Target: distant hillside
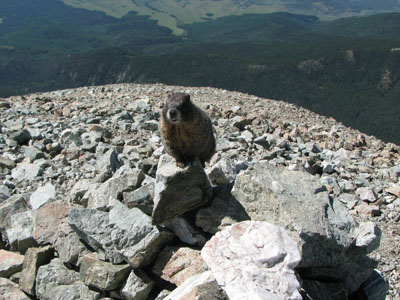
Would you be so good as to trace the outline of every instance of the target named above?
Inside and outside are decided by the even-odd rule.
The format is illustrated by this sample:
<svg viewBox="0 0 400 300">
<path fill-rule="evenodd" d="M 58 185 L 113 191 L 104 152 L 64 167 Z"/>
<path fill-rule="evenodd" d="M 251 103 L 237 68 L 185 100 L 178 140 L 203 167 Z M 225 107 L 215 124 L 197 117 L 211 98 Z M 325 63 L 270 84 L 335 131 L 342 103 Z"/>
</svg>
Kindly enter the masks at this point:
<svg viewBox="0 0 400 300">
<path fill-rule="evenodd" d="M 157 20 L 158 24 L 170 28 L 175 34 L 182 34 L 183 32 L 181 25 L 210 20 L 219 18 L 225 16 L 249 14 L 255 13 L 262 14 L 277 12 L 288 12 L 296 14 L 300 14 L 313 15 L 325 20 L 353 16 L 361 16 L 376 13 L 400 11 L 400 3 L 396 0 L 360 0 L 356 1 L 340 0 L 322 0 L 318 1 L 304 0 L 223 0 L 216 1 L 212 0 L 193 1 L 187 0 L 115 0 L 111 1 L 105 0 L 63 0 L 65 3 L 74 7 L 100 11 L 104 12 L 110 16 L 121 17 L 131 11 L 135 11 L 140 15 L 150 16 L 153 20 Z"/>
</svg>

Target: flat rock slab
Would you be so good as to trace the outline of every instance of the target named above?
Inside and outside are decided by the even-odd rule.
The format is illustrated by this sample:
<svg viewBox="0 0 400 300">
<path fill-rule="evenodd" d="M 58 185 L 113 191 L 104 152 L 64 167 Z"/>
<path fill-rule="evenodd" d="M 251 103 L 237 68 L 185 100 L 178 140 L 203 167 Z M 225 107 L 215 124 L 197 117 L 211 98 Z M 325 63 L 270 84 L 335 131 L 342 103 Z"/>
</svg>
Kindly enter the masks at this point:
<svg viewBox="0 0 400 300">
<path fill-rule="evenodd" d="M 168 155 L 163 155 L 160 158 L 157 170 L 154 197 L 154 206 L 152 216 L 153 224 L 160 224 L 164 221 L 179 216 L 204 204 L 211 198 L 211 185 L 206 174 L 199 161 L 197 160 L 191 165 L 183 168 L 177 167 L 174 159 Z"/>
<path fill-rule="evenodd" d="M 251 300 L 255 299 L 276 300 L 301 300 L 302 298 L 299 292 L 300 286 L 295 274 L 294 269 L 299 262 L 301 257 L 295 241 L 291 239 L 285 230 L 278 226 L 266 222 L 252 221 L 245 221 L 233 225 L 222 230 L 212 237 L 210 241 L 206 243 L 201 252 L 202 256 L 218 283 L 226 292 L 230 300 Z"/>
</svg>

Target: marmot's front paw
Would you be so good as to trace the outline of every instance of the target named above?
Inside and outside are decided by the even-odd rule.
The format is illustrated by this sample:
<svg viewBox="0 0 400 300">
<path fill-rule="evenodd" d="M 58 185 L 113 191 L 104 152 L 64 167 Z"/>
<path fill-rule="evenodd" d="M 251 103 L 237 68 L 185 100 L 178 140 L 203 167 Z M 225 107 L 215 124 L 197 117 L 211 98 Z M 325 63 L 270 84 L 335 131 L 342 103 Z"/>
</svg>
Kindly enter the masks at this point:
<svg viewBox="0 0 400 300">
<path fill-rule="evenodd" d="M 177 160 L 176 165 L 176 166 L 180 168 L 184 168 L 185 167 L 185 163 L 183 162 L 178 162 Z"/>
</svg>

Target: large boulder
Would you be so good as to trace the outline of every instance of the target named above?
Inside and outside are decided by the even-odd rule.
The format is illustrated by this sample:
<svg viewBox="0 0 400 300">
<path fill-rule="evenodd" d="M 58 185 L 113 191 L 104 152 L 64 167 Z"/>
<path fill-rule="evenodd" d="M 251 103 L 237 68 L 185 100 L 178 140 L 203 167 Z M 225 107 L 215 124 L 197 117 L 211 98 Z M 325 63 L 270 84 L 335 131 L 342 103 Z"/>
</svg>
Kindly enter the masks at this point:
<svg viewBox="0 0 400 300">
<path fill-rule="evenodd" d="M 70 225 L 84 241 L 105 258 L 116 264 L 125 261 L 130 264 L 133 268 L 137 268 L 152 261 L 157 254 L 168 241 L 173 238 L 173 234 L 168 231 L 150 224 L 152 219 L 137 208 L 128 209 L 124 204 L 115 199 L 111 199 L 109 206 L 112 207 L 110 212 L 106 212 L 94 209 L 72 209 L 69 214 L 68 221 Z"/>
<path fill-rule="evenodd" d="M 318 179 L 306 173 L 298 171 L 290 171 L 281 167 L 273 167 L 266 163 L 261 163 L 238 175 L 232 193 L 243 206 L 252 220 L 265 221 L 282 226 L 296 242 L 302 254 L 298 269 L 303 278 L 308 279 L 328 278 L 332 281 L 344 281 L 349 294 L 356 291 L 362 282 L 368 278 L 377 264 L 365 255 L 379 246 L 380 234 L 379 228 L 360 230 L 363 226 L 360 227 L 348 213 L 346 208 L 337 200 L 330 197 L 325 187 L 320 184 Z"/>
</svg>

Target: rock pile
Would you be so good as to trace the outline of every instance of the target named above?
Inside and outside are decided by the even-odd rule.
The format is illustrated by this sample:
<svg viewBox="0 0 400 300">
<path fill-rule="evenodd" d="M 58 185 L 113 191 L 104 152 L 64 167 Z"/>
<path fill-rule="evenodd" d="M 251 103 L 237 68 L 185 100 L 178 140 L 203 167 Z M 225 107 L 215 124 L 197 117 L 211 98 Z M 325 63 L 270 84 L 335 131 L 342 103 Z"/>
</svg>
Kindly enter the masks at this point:
<svg viewBox="0 0 400 300">
<path fill-rule="evenodd" d="M 212 88 L 194 88 L 153 85 L 120 84 L 59 91 L 0 99 L 0 299 L 302 299 L 386 299 L 398 299 L 400 287 L 400 249 L 396 246 L 400 239 L 400 147 L 366 136 L 335 121 L 290 104 Z M 159 111 L 167 91 L 181 91 L 191 94 L 194 101 L 209 113 L 218 135 L 217 152 L 205 170 L 198 161 L 181 170 L 163 151 L 158 130 Z"/>
</svg>

